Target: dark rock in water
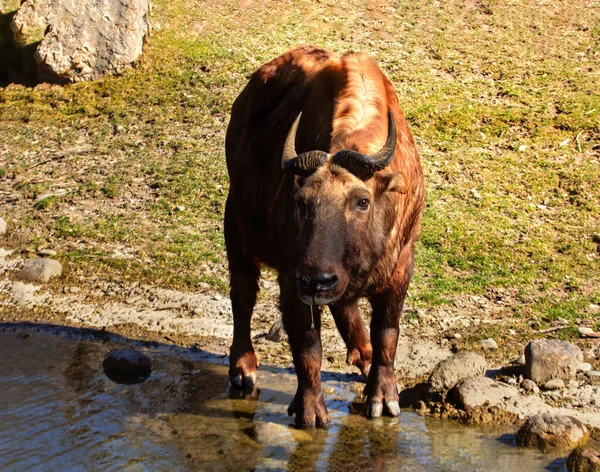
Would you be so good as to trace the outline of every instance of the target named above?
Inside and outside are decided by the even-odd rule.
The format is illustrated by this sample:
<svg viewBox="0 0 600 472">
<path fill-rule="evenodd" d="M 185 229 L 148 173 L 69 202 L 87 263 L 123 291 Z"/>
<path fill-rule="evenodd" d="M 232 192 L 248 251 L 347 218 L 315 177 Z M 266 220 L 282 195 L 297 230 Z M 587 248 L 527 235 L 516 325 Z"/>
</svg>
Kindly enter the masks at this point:
<svg viewBox="0 0 600 472">
<path fill-rule="evenodd" d="M 589 432 L 585 425 L 577 419 L 570 416 L 556 415 L 545 413 L 533 416 L 527 420 L 518 432 L 516 436 L 516 444 L 520 446 L 532 446 L 536 447 L 542 451 L 546 451 L 552 448 L 573 448 L 585 444 L 590 438 Z"/>
<path fill-rule="evenodd" d="M 570 472 L 600 472 L 600 447 L 590 444 L 576 449 L 569 455 L 567 462 L 567 470 Z"/>
<path fill-rule="evenodd" d="M 580 348 L 566 341 L 554 340 L 535 340 L 528 344 L 525 351 L 526 362 L 525 371 L 525 377 L 530 379 L 541 385 L 552 379 L 559 379 L 567 380 L 576 375 L 578 366 L 583 362 L 583 354 Z"/>
<path fill-rule="evenodd" d="M 106 356 L 103 363 L 103 369 L 106 375 L 112 380 L 117 383 L 129 384 L 140 383 L 147 379 L 151 372 L 152 368 L 152 363 L 150 358 L 136 350 L 132 349 L 122 349 L 113 351 Z"/>
</svg>

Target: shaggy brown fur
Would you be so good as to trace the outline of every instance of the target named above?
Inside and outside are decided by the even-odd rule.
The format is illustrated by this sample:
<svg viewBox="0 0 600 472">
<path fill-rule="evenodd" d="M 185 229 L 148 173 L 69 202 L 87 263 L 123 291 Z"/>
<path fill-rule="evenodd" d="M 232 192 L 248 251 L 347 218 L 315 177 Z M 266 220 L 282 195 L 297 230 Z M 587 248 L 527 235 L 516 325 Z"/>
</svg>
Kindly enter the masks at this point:
<svg viewBox="0 0 600 472">
<path fill-rule="evenodd" d="M 296 424 L 326 424 L 328 419 L 320 383 L 321 352 L 320 325 L 321 305 L 328 304 L 348 349 L 348 362 L 358 366 L 368 378 L 366 389 L 369 416 L 380 416 L 385 405 L 392 414 L 399 414 L 398 399 L 393 366 L 398 336 L 399 319 L 412 272 L 414 244 L 419 232 L 424 196 L 423 176 L 415 145 L 391 84 L 372 60 L 362 54 L 350 53 L 338 55 L 310 46 L 301 46 L 264 65 L 252 75 L 248 84 L 234 103 L 226 141 L 227 162 L 231 185 L 226 207 L 225 233 L 231 278 L 231 295 L 234 317 L 234 336 L 230 358 L 230 375 L 233 386 L 254 386 L 257 362 L 250 338 L 250 321 L 256 298 L 261 263 L 278 270 L 281 293 L 280 305 L 298 376 L 298 390 L 288 412 L 296 415 Z M 370 155 L 382 148 L 388 135 L 388 109 L 392 114 L 397 132 L 396 150 L 390 165 L 367 178 L 357 176 L 329 160 L 307 178 L 282 171 L 281 155 L 288 132 L 300 111 L 302 116 L 296 135 L 295 146 L 298 153 L 319 150 L 332 154 L 345 148 Z M 320 274 L 336 274 L 336 287 L 316 295 L 304 293 L 297 277 L 316 277 Z M 370 336 L 361 320 L 357 306 L 359 297 L 368 297 L 373 309 Z M 313 303 L 315 329 L 311 329 L 311 307 L 307 303 Z"/>
</svg>

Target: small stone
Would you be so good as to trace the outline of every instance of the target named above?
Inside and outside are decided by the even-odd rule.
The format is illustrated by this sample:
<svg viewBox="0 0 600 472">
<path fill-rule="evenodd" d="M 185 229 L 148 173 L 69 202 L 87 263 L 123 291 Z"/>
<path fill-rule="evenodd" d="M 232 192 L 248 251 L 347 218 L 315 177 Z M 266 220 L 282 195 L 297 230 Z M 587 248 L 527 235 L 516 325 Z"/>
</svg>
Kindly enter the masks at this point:
<svg viewBox="0 0 600 472">
<path fill-rule="evenodd" d="M 280 342 L 286 339 L 286 333 L 281 318 L 279 318 L 271 327 L 266 337 L 269 340 L 275 342 Z"/>
<path fill-rule="evenodd" d="M 518 358 L 514 360 L 513 359 L 513 363 L 519 365 L 524 366 L 526 363 L 525 355 L 523 354 Z"/>
<path fill-rule="evenodd" d="M 478 191 L 475 189 L 471 189 L 470 191 L 474 198 L 480 200 L 482 198 Z"/>
<path fill-rule="evenodd" d="M 109 378 L 117 383 L 125 383 L 129 384 L 142 382 L 150 375 L 152 368 L 152 363 L 149 357 L 134 349 L 121 349 L 113 351 L 106 356 L 103 363 L 103 369 L 105 373 Z"/>
<path fill-rule="evenodd" d="M 594 330 L 592 328 L 581 326 L 582 327 L 578 327 L 578 332 L 581 337 L 585 337 L 586 335 L 590 335 L 594 334 Z"/>
<path fill-rule="evenodd" d="M 521 427 L 516 436 L 515 441 L 518 446 L 533 446 L 543 451 L 547 451 L 551 448 L 573 448 L 585 444 L 589 439 L 589 432 L 585 425 L 577 419 L 569 416 L 555 415 L 545 413 L 533 416 Z"/>
<path fill-rule="evenodd" d="M 507 384 L 512 385 L 516 385 L 518 383 L 516 378 L 512 377 L 511 377 L 507 379 Z"/>
<path fill-rule="evenodd" d="M 125 303 L 129 305 L 130 305 L 134 304 L 142 299 L 141 296 L 139 296 L 135 295 L 137 296 L 132 296 L 125 299 Z"/>
<path fill-rule="evenodd" d="M 584 374 L 587 376 L 591 378 L 600 378 L 600 371 L 593 370 L 589 370 Z"/>
<path fill-rule="evenodd" d="M 590 304 L 588 307 L 588 311 L 593 314 L 597 314 L 600 313 L 600 305 L 596 304 Z"/>
<path fill-rule="evenodd" d="M 31 284 L 25 284 L 19 281 L 15 281 L 12 285 L 12 293 L 14 300 L 18 306 L 22 307 L 27 305 L 33 299 L 35 292 L 39 288 Z"/>
<path fill-rule="evenodd" d="M 71 294 L 76 294 L 81 292 L 81 288 L 74 286 L 72 286 L 68 289 Z"/>
<path fill-rule="evenodd" d="M 6 233 L 7 231 L 7 222 L 4 220 L 5 219 L 0 217 L 0 235 L 2 235 Z"/>
<path fill-rule="evenodd" d="M 544 384 L 542 388 L 545 390 L 556 390 L 565 388 L 565 384 L 563 380 L 561 379 L 551 379 Z"/>
<path fill-rule="evenodd" d="M 182 212 L 186 210 L 186 207 L 182 205 L 177 205 L 179 206 L 175 206 L 175 211 Z"/>
<path fill-rule="evenodd" d="M 490 338 L 484 340 L 481 340 L 479 343 L 480 347 L 487 350 L 493 350 L 498 349 L 498 345 L 494 339 Z"/>
<path fill-rule="evenodd" d="M 551 379 L 557 378 L 568 379 L 575 376 L 577 371 L 577 367 L 583 360 L 583 354 L 580 348 L 566 341 L 541 339 L 530 342 L 527 346 L 525 350 L 526 363 L 525 368 L 525 377 L 532 379 L 538 384 L 542 384 Z"/>
<path fill-rule="evenodd" d="M 600 472 L 600 447 L 599 445 L 592 443 L 587 444 L 587 445 L 577 448 L 569 455 L 566 466 L 569 472 Z"/>
<path fill-rule="evenodd" d="M 462 335 L 459 333 L 454 333 L 453 336 L 453 338 L 458 340 L 462 338 Z"/>
<path fill-rule="evenodd" d="M 591 370 L 592 369 L 592 365 L 589 363 L 582 363 L 577 366 L 577 371 L 582 372 L 587 372 Z"/>
<path fill-rule="evenodd" d="M 38 250 L 37 254 L 43 257 L 52 257 L 57 255 L 57 253 L 55 250 L 49 249 L 40 249 L 42 250 Z"/>
<path fill-rule="evenodd" d="M 62 275 L 62 265 L 56 260 L 44 258 L 40 258 L 38 259 L 31 259 L 26 261 L 23 268 L 19 274 L 19 278 L 26 281 L 39 282 L 46 283 L 53 277 Z"/>
<path fill-rule="evenodd" d="M 449 358 L 439 362 L 432 372 L 428 380 L 429 386 L 429 394 L 435 396 L 444 396 L 451 389 L 462 379 L 468 377 L 475 377 L 484 374 L 486 367 L 486 361 L 484 357 L 471 351 L 463 350 L 455 354 Z"/>
<path fill-rule="evenodd" d="M 525 151 L 527 149 L 527 145 L 523 145 L 525 144 L 519 146 L 518 151 L 521 152 Z"/>
<path fill-rule="evenodd" d="M 523 379 L 523 380 L 520 385 L 521 388 L 527 393 L 538 393 L 539 389 L 536 383 L 533 381 L 529 379 Z"/>
<path fill-rule="evenodd" d="M 514 387 L 502 384 L 487 377 L 469 377 L 460 381 L 453 390 L 449 392 L 449 399 L 457 408 L 464 409 L 474 408 L 486 404 L 493 406 L 508 400 L 519 397 L 519 391 Z"/>
<path fill-rule="evenodd" d="M 330 394 L 328 395 L 335 393 L 335 388 L 331 387 L 326 387 L 322 389 L 325 394 Z"/>
</svg>

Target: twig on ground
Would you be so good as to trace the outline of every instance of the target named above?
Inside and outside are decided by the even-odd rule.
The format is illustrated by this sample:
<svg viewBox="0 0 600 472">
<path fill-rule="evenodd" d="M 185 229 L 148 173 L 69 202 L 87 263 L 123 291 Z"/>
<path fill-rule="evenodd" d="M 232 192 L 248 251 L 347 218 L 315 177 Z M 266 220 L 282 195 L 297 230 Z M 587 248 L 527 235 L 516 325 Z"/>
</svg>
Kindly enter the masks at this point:
<svg viewBox="0 0 600 472">
<path fill-rule="evenodd" d="M 585 131 L 580 131 L 577 135 L 575 139 L 577 144 L 578 150 L 580 152 L 582 152 L 581 145 L 579 139 L 579 138 L 583 133 Z"/>
</svg>

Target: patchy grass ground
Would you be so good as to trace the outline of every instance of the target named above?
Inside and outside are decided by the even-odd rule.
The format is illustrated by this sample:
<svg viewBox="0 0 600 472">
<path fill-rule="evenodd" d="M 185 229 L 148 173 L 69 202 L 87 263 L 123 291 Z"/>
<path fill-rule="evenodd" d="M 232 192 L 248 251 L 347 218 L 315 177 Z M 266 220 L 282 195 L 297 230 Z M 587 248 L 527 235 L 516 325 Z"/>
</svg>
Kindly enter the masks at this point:
<svg viewBox="0 0 600 472">
<path fill-rule="evenodd" d="M 139 66 L 118 77 L 67 86 L 6 84 L 0 91 L 0 214 L 10 223 L 4 245 L 31 255 L 44 248 L 54 249 L 67 268 L 66 283 L 96 276 L 104 280 L 147 283 L 190 291 L 206 284 L 226 294 L 227 279 L 221 218 L 228 184 L 224 158 L 224 140 L 231 104 L 254 69 L 294 45 L 307 42 L 340 51 L 352 49 L 371 53 L 394 83 L 423 159 L 428 194 L 414 280 L 410 292 L 411 318 L 424 311 L 488 312 L 491 318 L 511 319 L 514 326 L 537 330 L 563 323 L 555 335 L 572 338 L 577 323 L 599 327 L 589 304 L 600 304 L 600 53 L 600 5 L 595 0 L 471 2 L 349 1 L 343 7 L 332 1 L 154 1 L 154 30 Z M 508 342 L 515 336 L 506 330 L 511 322 L 466 333 L 472 341 L 489 336 Z M 0 49 L 6 46 L 6 27 L 15 2 L 8 2 L 0 20 Z"/>
</svg>

